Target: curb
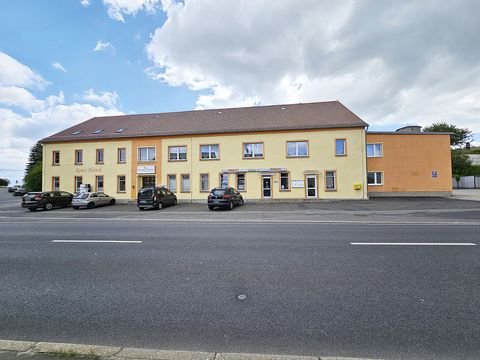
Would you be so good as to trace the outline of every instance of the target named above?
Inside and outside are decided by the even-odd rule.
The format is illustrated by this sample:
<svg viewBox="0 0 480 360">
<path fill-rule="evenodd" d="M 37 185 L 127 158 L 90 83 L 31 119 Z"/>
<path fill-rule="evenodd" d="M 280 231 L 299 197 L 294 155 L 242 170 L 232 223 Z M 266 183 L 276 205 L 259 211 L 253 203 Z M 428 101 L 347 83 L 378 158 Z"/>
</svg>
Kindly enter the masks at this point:
<svg viewBox="0 0 480 360">
<path fill-rule="evenodd" d="M 332 357 L 300 356 L 265 354 L 235 353 L 202 352 L 180 351 L 152 349 L 114 347 L 82 344 L 24 341 L 0 340 L 0 351 L 7 351 L 32 354 L 37 353 L 48 353 L 59 354 L 64 353 L 70 356 L 74 355 L 92 357 L 111 360 L 382 360 L 380 359 L 361 358 L 347 357 Z"/>
</svg>

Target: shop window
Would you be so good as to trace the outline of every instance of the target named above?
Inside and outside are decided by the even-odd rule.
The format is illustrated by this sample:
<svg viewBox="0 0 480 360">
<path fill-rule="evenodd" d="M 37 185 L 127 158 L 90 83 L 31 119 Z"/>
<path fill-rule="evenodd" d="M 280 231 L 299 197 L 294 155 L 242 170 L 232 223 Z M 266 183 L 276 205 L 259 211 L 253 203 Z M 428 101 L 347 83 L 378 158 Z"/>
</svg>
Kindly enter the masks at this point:
<svg viewBox="0 0 480 360">
<path fill-rule="evenodd" d="M 238 173 L 236 177 L 236 187 L 238 191 L 246 191 L 246 184 L 245 177 L 245 173 Z"/>
<path fill-rule="evenodd" d="M 280 190 L 290 190 L 290 182 L 289 173 L 287 172 L 281 172 L 280 175 Z"/>
</svg>

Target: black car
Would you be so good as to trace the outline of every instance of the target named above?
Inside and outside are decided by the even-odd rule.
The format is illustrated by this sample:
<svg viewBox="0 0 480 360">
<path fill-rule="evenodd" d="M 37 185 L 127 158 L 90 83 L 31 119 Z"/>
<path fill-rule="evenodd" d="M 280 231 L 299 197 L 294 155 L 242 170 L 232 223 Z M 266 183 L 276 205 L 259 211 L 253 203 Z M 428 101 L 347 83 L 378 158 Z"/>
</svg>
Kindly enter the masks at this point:
<svg viewBox="0 0 480 360">
<path fill-rule="evenodd" d="M 234 206 L 243 205 L 244 201 L 242 195 L 235 189 L 231 187 L 226 187 L 222 188 L 216 188 L 212 189 L 208 196 L 208 209 L 212 210 L 217 207 L 221 207 L 226 208 L 232 210 Z"/>
<path fill-rule="evenodd" d="M 177 199 L 176 195 L 166 188 L 156 186 L 158 187 L 151 187 L 143 188 L 138 192 L 137 201 L 137 206 L 139 210 L 143 210 L 147 208 L 160 209 L 165 206 L 177 204 Z"/>
<path fill-rule="evenodd" d="M 23 196 L 21 206 L 22 208 L 26 208 L 31 211 L 34 211 L 39 208 L 43 208 L 45 210 L 50 210 L 57 207 L 66 207 L 71 205 L 73 194 L 63 191 L 47 191 L 49 192 L 33 193 L 28 193 Z"/>
</svg>

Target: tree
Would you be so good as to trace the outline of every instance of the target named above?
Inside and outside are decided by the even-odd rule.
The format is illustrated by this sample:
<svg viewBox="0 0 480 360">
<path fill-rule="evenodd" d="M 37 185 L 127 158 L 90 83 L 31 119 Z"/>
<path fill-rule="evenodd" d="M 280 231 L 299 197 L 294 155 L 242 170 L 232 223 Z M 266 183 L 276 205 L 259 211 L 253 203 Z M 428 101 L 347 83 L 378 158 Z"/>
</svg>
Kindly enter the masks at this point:
<svg viewBox="0 0 480 360">
<path fill-rule="evenodd" d="M 4 179 L 0 178 L 0 186 L 9 186 L 7 185 L 11 182 L 7 179 Z"/>
<path fill-rule="evenodd" d="M 28 174 L 32 167 L 37 164 L 40 163 L 41 165 L 43 158 L 43 152 L 42 143 L 38 142 L 30 148 L 30 153 L 26 168 L 26 174 Z"/>
<path fill-rule="evenodd" d="M 42 143 L 38 142 L 30 148 L 30 152 L 28 161 L 26 167 L 24 180 L 25 188 L 29 191 L 42 191 L 42 164 L 43 154 Z"/>
<path fill-rule="evenodd" d="M 469 174 L 472 162 L 468 156 L 468 155 L 465 154 L 459 149 L 455 150 L 452 150 L 451 158 L 452 162 L 452 172 L 453 176 L 457 177 L 461 176 L 465 176 Z"/>
<path fill-rule="evenodd" d="M 28 191 L 41 191 L 42 189 L 42 163 L 37 163 L 31 167 L 29 172 L 25 175 L 24 180 L 24 186 L 27 190 Z"/>
<path fill-rule="evenodd" d="M 465 143 L 473 139 L 471 130 L 467 128 L 459 128 L 455 125 L 451 124 L 448 124 L 444 122 L 435 123 L 430 126 L 423 129 L 424 132 L 448 132 L 452 133 L 450 139 L 451 146 L 460 146 L 465 145 Z"/>
</svg>

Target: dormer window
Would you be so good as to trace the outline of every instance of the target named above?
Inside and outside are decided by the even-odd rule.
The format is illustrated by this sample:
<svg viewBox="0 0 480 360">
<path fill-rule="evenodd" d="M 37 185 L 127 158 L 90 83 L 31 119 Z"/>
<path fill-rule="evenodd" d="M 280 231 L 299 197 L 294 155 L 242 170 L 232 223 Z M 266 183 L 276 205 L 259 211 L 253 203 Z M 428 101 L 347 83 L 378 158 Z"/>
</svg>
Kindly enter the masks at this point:
<svg viewBox="0 0 480 360">
<path fill-rule="evenodd" d="M 118 129 L 114 132 L 118 133 L 121 133 L 127 129 L 125 128 L 120 128 L 121 129 Z"/>
<path fill-rule="evenodd" d="M 83 132 L 81 131 L 74 131 L 76 132 L 72 132 L 71 135 L 78 135 Z"/>
<path fill-rule="evenodd" d="M 103 129 L 98 129 L 94 131 L 93 130 L 92 134 L 98 134 L 104 131 Z"/>
</svg>

